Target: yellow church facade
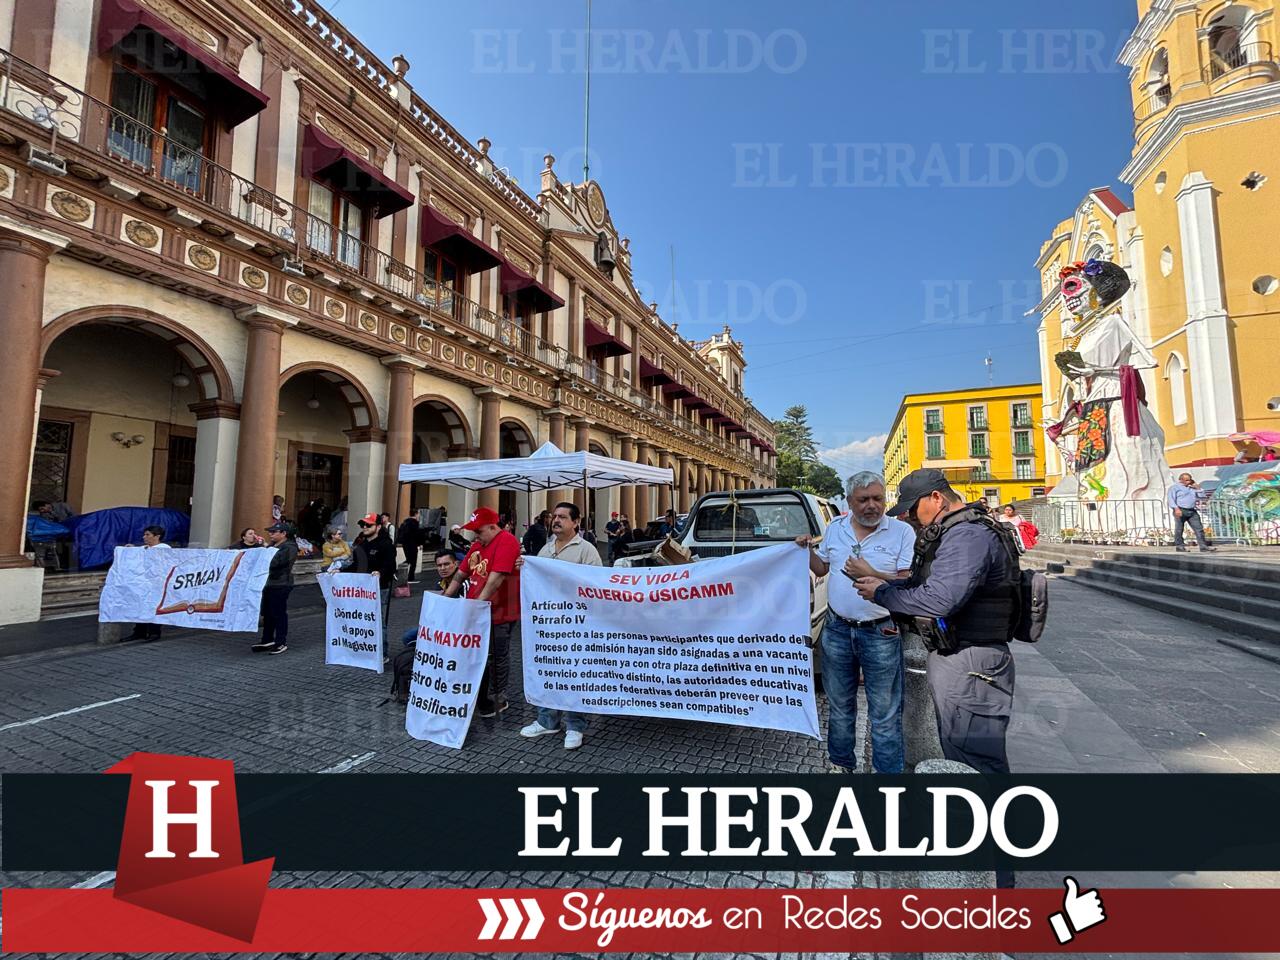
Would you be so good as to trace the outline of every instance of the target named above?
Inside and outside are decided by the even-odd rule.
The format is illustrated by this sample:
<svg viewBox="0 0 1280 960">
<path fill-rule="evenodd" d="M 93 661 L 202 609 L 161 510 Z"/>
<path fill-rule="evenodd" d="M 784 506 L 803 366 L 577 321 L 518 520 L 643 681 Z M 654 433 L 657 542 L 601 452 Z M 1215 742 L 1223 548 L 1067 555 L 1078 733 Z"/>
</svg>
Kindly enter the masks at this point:
<svg viewBox="0 0 1280 960">
<path fill-rule="evenodd" d="M 1134 111 L 1134 152 L 1119 178 L 1133 188 L 1132 209 L 1107 188 L 1093 190 L 1043 245 L 1037 263 L 1045 298 L 1039 309 L 1044 416 L 1059 408 L 1063 387 L 1052 357 L 1069 346 L 1074 331 L 1055 297 L 1060 265 L 1099 254 L 1125 266 L 1134 284 L 1123 305 L 1124 320 L 1157 361 L 1144 375 L 1148 404 L 1165 432 L 1166 461 L 1173 470 L 1229 464 L 1237 451 L 1228 437 L 1234 433 L 1280 429 L 1280 354 L 1280 246 L 1274 239 L 1280 218 L 1280 30 L 1276 22 L 1277 0 L 1138 0 L 1139 23 L 1119 55 L 1129 72 Z M 1061 460 L 1051 448 L 1047 460 L 1047 481 L 1051 487 L 1062 474 Z"/>
</svg>

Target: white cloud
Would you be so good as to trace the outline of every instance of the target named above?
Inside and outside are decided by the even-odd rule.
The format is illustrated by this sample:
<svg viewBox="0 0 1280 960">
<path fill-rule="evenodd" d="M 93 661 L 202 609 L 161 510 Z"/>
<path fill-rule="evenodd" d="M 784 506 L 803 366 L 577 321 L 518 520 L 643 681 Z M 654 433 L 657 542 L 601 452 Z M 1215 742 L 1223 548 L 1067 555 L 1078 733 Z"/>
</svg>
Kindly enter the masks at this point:
<svg viewBox="0 0 1280 960">
<path fill-rule="evenodd" d="M 843 477 L 859 470 L 872 469 L 878 472 L 883 470 L 883 450 L 888 434 L 878 434 L 849 442 L 837 447 L 819 450 L 818 457 L 834 469 Z"/>
</svg>

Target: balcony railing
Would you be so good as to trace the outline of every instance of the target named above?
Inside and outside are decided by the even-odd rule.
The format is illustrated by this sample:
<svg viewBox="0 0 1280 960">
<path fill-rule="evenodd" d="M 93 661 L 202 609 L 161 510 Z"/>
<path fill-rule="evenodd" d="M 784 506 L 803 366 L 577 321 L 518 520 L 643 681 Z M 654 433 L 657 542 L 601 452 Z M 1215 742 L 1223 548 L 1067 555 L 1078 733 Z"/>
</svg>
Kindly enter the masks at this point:
<svg viewBox="0 0 1280 960">
<path fill-rule="evenodd" d="M 1202 75 L 1207 84 L 1219 79 L 1233 71 L 1256 64 L 1275 65 L 1270 42 L 1262 41 L 1252 41 L 1245 43 L 1241 43 L 1224 51 L 1209 50 L 1206 55 L 1207 62 L 1203 68 Z"/>
<path fill-rule="evenodd" d="M 1172 98 L 1171 86 L 1166 82 L 1157 87 L 1148 95 L 1139 101 L 1135 109 L 1134 117 L 1136 123 L 1140 123 L 1161 112 L 1167 108 Z"/>
<path fill-rule="evenodd" d="M 737 450 L 735 445 L 671 411 L 635 386 L 531 333 L 519 323 L 499 315 L 422 275 L 418 270 L 270 192 L 194 150 L 0 49 L 0 110 L 34 124 L 43 133 L 30 139 L 55 152 L 60 141 L 73 142 L 149 183 L 156 199 L 174 206 L 196 203 L 231 218 L 256 235 L 252 239 L 259 253 L 304 259 L 306 272 L 351 293 L 364 288 L 376 302 L 405 301 L 406 313 L 485 340 L 495 347 L 526 357 L 558 372 L 569 373 L 723 450 Z"/>
<path fill-rule="evenodd" d="M 943 432 L 943 424 L 941 419 L 932 419 L 926 418 L 924 428 L 925 432 L 930 433 L 938 433 Z"/>
<path fill-rule="evenodd" d="M 1012 417 L 1012 427 L 1019 429 L 1026 429 L 1032 427 L 1032 420 L 1029 412 L 1021 408 L 1015 408 Z"/>
</svg>

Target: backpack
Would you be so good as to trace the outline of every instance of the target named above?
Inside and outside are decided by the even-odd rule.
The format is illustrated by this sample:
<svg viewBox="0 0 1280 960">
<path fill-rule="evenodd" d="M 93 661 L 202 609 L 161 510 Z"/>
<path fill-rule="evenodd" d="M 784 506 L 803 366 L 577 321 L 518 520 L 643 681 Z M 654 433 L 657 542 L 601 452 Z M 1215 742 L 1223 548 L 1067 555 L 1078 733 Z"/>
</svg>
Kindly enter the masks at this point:
<svg viewBox="0 0 1280 960">
<path fill-rule="evenodd" d="M 1022 570 L 1019 561 L 1019 532 L 1010 524 L 986 518 L 984 524 L 995 531 L 1003 546 L 1016 575 L 1015 588 L 1019 608 L 1017 622 L 1013 630 L 1012 639 L 1029 643 L 1036 643 L 1041 639 L 1048 616 L 1048 580 L 1041 571 Z"/>
<path fill-rule="evenodd" d="M 392 661 L 392 674 L 391 699 L 398 703 L 407 704 L 409 699 L 410 682 L 413 674 L 416 645 L 410 645 L 407 649 L 397 654 Z"/>
</svg>

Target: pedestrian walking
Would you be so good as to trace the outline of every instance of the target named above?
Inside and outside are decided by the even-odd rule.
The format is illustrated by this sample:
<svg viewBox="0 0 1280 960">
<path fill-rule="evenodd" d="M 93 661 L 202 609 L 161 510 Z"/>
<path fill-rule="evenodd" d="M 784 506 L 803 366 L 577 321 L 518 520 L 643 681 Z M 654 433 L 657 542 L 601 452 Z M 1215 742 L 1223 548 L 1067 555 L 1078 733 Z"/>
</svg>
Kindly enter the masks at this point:
<svg viewBox="0 0 1280 960">
<path fill-rule="evenodd" d="M 557 504 L 551 514 L 551 531 L 553 535 L 538 553 L 538 557 L 592 566 L 603 566 L 596 546 L 587 542 L 580 533 L 581 514 L 577 504 L 566 501 Z M 588 722 L 587 715 L 572 711 L 560 711 L 538 706 L 536 720 L 520 730 L 521 737 L 536 738 L 558 733 L 562 717 L 565 725 L 564 749 L 575 750 L 582 746 Z M 519 557 L 515 568 L 519 572 L 525 558 Z"/>
<path fill-rule="evenodd" d="M 270 525 L 266 530 L 268 545 L 275 548 L 276 552 L 269 564 L 268 575 L 262 594 L 262 606 L 263 630 L 261 640 L 251 646 L 252 652 L 266 652 L 273 655 L 282 654 L 288 650 L 288 599 L 294 586 L 293 567 L 298 555 L 298 550 L 293 529 L 289 524 L 281 522 Z"/>
<path fill-rule="evenodd" d="M 421 526 L 415 514 L 410 514 L 406 519 L 402 521 L 396 533 L 395 540 L 403 551 L 408 572 L 407 577 L 407 583 L 417 583 L 417 569 L 419 554 L 424 538 Z"/>
<path fill-rule="evenodd" d="M 875 772 L 901 774 L 904 766 L 903 717 L 904 664 L 901 632 L 886 609 L 859 594 L 854 578 L 866 575 L 891 580 L 908 575 L 916 538 L 909 525 L 886 515 L 884 478 L 871 470 L 852 474 L 846 481 L 847 511 L 830 522 L 816 547 L 808 535 L 797 536 L 796 543 L 811 548 L 808 567 L 818 578 L 833 572 L 828 582 L 828 614 L 821 636 L 823 683 L 828 702 L 828 752 L 832 773 L 853 773 L 858 769 L 855 748 L 859 672 L 864 679 Z"/>
<path fill-rule="evenodd" d="M 1196 538 L 1199 549 L 1203 552 L 1217 552 L 1206 537 L 1199 509 L 1201 501 L 1208 497 L 1208 493 L 1202 490 L 1190 473 L 1184 473 L 1179 476 L 1177 485 L 1170 486 L 1167 497 L 1168 505 L 1173 514 L 1175 549 L 1179 552 L 1187 552 L 1184 537 L 1184 527 L 1190 526 Z"/>
<path fill-rule="evenodd" d="M 480 506 L 460 529 L 475 532 L 477 538 L 443 594 L 450 597 L 458 595 L 465 578 L 468 582 L 467 598 L 489 601 L 491 621 L 489 652 L 479 693 L 477 715 L 483 718 L 497 716 L 508 708 L 506 689 L 509 677 L 509 648 L 520 619 L 519 596 L 519 577 L 515 567 L 520 555 L 520 542 L 508 531 L 501 529 L 499 514 L 490 508 Z"/>
</svg>

